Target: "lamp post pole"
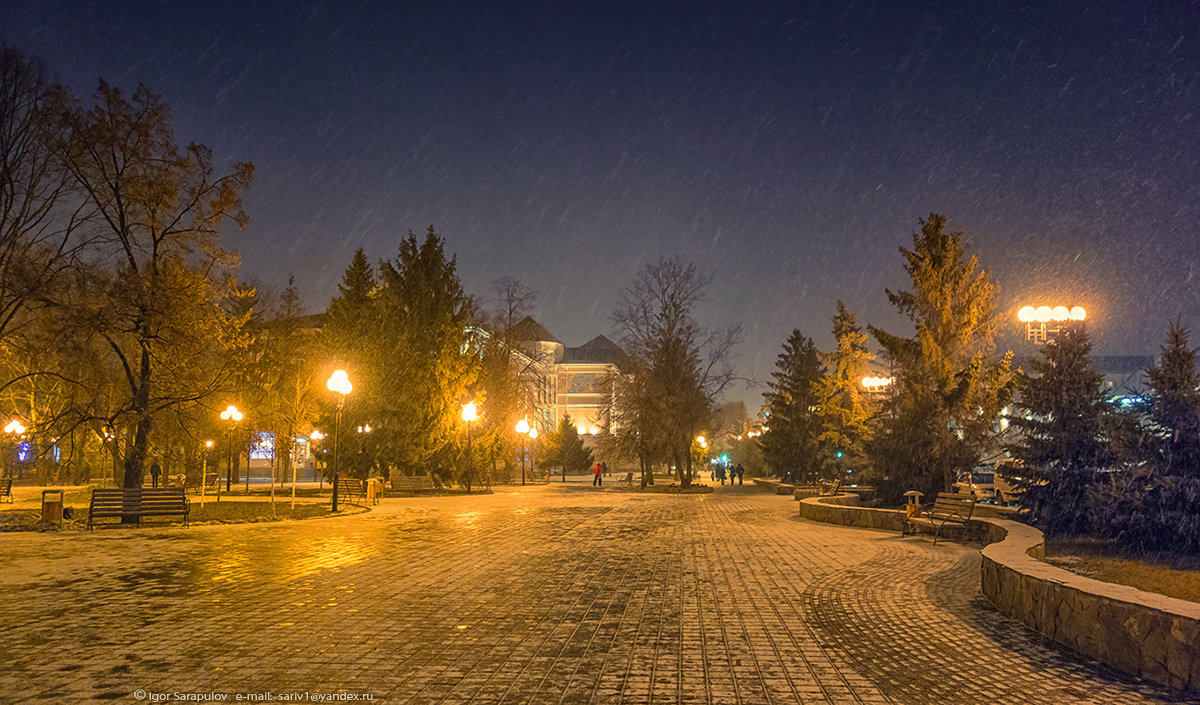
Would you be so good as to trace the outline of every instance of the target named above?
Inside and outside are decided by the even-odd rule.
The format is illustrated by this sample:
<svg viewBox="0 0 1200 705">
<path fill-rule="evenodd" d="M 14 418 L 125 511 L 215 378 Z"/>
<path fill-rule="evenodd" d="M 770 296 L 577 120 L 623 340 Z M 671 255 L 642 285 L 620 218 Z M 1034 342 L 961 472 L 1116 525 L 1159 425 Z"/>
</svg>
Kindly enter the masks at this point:
<svg viewBox="0 0 1200 705">
<path fill-rule="evenodd" d="M 233 433 L 235 425 L 244 418 L 244 414 L 238 410 L 236 406 L 231 404 L 220 415 L 221 419 L 230 422 L 227 437 L 228 454 L 226 492 L 231 491 L 231 485 L 233 454 Z"/>
<path fill-rule="evenodd" d="M 529 430 L 528 436 L 530 440 L 530 444 L 527 447 L 529 453 L 530 471 L 531 476 L 534 476 L 534 457 L 532 454 L 532 450 L 531 443 L 537 439 L 538 432 L 535 426 Z"/>
<path fill-rule="evenodd" d="M 463 404 L 462 409 L 462 417 L 467 427 L 467 445 L 468 467 L 468 474 L 467 481 L 468 491 L 474 475 L 474 469 L 473 458 L 471 450 L 471 422 L 478 419 L 478 410 L 476 405 L 473 401 Z"/>
<path fill-rule="evenodd" d="M 526 485 L 525 462 L 525 455 L 528 449 L 526 434 L 530 432 L 530 427 L 526 418 L 522 418 L 515 426 L 515 430 L 521 437 L 521 460 L 522 486 Z"/>
<path fill-rule="evenodd" d="M 205 487 L 207 480 L 207 463 L 208 453 L 213 445 L 213 441 L 209 440 L 205 442 L 205 447 L 202 458 L 202 470 L 200 487 L 201 505 L 203 508 L 205 499 Z"/>
<path fill-rule="evenodd" d="M 332 511 L 336 513 L 338 509 L 338 482 L 339 460 L 340 423 L 345 398 L 352 390 L 352 386 L 345 371 L 341 370 L 336 370 L 327 382 L 327 388 L 339 395 L 335 416 L 333 489 L 332 502 Z"/>
</svg>

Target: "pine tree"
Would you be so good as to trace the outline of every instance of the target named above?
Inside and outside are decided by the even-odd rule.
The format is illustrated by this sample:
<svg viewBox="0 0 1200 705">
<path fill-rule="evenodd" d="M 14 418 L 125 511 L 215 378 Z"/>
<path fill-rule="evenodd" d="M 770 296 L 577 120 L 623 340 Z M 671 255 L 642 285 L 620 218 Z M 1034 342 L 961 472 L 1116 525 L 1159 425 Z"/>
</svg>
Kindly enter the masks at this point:
<svg viewBox="0 0 1200 705">
<path fill-rule="evenodd" d="M 593 464 L 592 452 L 585 448 L 577 427 L 569 415 L 564 415 L 556 429 L 544 435 L 539 463 L 546 468 L 560 467 L 563 483 L 568 473 L 585 473 Z"/>
<path fill-rule="evenodd" d="M 876 431 L 866 446 L 881 500 L 897 503 L 905 490 L 919 490 L 929 496 L 949 489 L 958 473 L 972 467 L 985 449 L 995 442 L 994 423 L 1009 391 L 1011 354 L 997 360 L 992 357 L 996 324 L 993 303 L 995 287 L 974 256 L 967 257 L 961 232 L 945 232 L 946 217 L 935 213 L 920 221 L 921 231 L 913 235 L 913 250 L 901 248 L 913 291 L 887 292 L 889 300 L 915 325 L 915 336 L 906 339 L 870 326 L 873 335 L 896 366 L 896 380 Z"/>
<path fill-rule="evenodd" d="M 1106 439 L 1106 428 L 1112 424 L 1113 410 L 1103 392 L 1103 376 L 1094 369 L 1089 358 L 1091 344 L 1085 329 L 1079 326 L 1064 331 L 1043 347 L 1042 358 L 1031 361 L 1032 375 L 1020 375 L 1018 383 L 1018 413 L 1011 421 L 1021 434 L 1021 441 L 1010 450 L 1024 465 L 1024 479 L 1019 482 L 1021 508 L 1032 522 L 1049 533 L 1075 535 L 1090 530 L 1089 488 L 1095 484 L 1097 470 L 1110 464 L 1111 456 Z"/>
<path fill-rule="evenodd" d="M 821 427 L 819 390 L 824 371 L 812 340 L 794 329 L 778 357 L 769 392 L 765 396 L 769 423 L 759 440 L 767 466 L 771 471 L 789 482 L 810 483 L 816 480 L 821 463 L 818 444 Z"/>
<path fill-rule="evenodd" d="M 464 445 L 466 437 L 460 415 L 460 401 L 471 394 L 479 373 L 481 349 L 471 330 L 476 318 L 474 301 L 465 293 L 457 274 L 455 257 L 446 257 L 443 241 L 431 226 L 421 242 L 411 232 L 401 241 L 397 259 L 380 264 L 377 329 L 372 336 L 373 386 L 369 397 L 380 432 L 376 438 L 383 462 L 396 464 L 401 468 L 445 474 L 453 472 L 453 465 L 441 460 L 446 445 Z M 484 419 L 489 415 L 485 399 L 477 399 Z"/>
<path fill-rule="evenodd" d="M 853 316 L 839 299 L 833 322 L 833 331 L 836 347 L 833 352 L 819 355 L 826 372 L 821 380 L 818 393 L 821 430 L 818 438 L 824 461 L 838 472 L 856 473 L 865 467 L 863 443 L 866 437 L 870 405 L 863 395 L 861 381 L 868 371 L 868 364 L 873 358 L 867 347 L 867 337 Z"/>
<path fill-rule="evenodd" d="M 361 356 L 356 354 L 370 335 L 374 320 L 373 299 L 377 284 L 372 268 L 362 248 L 358 248 L 338 287 L 339 295 L 330 301 L 321 335 L 328 355 L 339 364 L 353 366 Z"/>
<path fill-rule="evenodd" d="M 1197 351 L 1188 346 L 1188 331 L 1177 322 L 1170 327 L 1157 364 L 1146 370 L 1152 393 L 1147 444 L 1152 452 L 1144 453 L 1151 462 L 1137 464 L 1098 487 L 1096 506 L 1097 528 L 1102 535 L 1117 541 L 1129 552 L 1164 551 L 1185 555 L 1200 554 L 1200 447 L 1200 377 L 1197 373 Z"/>
<path fill-rule="evenodd" d="M 1166 343 L 1162 346 L 1158 363 L 1147 370 L 1148 381 L 1153 391 L 1151 417 L 1159 442 L 1159 467 L 1161 474 L 1200 477 L 1200 375 L 1197 371 L 1197 350 L 1188 346 L 1189 332 L 1177 322 L 1170 324 Z"/>
</svg>

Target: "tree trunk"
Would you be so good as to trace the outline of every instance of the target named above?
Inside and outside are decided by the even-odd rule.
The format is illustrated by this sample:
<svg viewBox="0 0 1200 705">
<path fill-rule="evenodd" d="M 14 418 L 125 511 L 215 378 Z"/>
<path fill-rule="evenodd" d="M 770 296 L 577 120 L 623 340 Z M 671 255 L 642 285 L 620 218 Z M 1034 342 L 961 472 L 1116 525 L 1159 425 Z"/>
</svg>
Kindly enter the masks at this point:
<svg viewBox="0 0 1200 705">
<path fill-rule="evenodd" d="M 144 478 L 144 464 L 148 447 L 148 442 L 152 421 L 150 410 L 150 394 L 151 362 L 149 350 L 143 345 L 141 353 L 138 387 L 133 398 L 132 411 L 136 414 L 137 421 L 133 440 L 125 456 L 123 486 L 129 488 L 141 488 Z"/>
</svg>

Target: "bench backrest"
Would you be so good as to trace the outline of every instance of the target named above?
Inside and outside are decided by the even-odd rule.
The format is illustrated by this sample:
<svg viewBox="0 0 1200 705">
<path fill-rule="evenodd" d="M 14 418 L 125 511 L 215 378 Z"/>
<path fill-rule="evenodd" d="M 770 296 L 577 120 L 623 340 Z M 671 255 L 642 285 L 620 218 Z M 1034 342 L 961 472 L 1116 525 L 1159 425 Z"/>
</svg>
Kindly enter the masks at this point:
<svg viewBox="0 0 1200 705">
<path fill-rule="evenodd" d="M 166 488 L 93 488 L 91 502 L 93 506 L 104 506 L 119 505 L 126 502 L 139 503 L 186 502 L 186 495 L 182 488 L 168 487 Z"/>
<path fill-rule="evenodd" d="M 0 480 L 0 495 L 5 495 L 11 493 L 12 482 L 12 478 L 4 478 Z"/>
<path fill-rule="evenodd" d="M 933 506 L 929 512 L 929 516 L 943 520 L 950 519 L 966 521 L 972 516 L 975 503 L 974 499 L 969 495 L 947 492 L 941 492 L 937 497 Z"/>
<path fill-rule="evenodd" d="M 179 487 L 171 487 L 167 488 L 143 488 L 138 499 L 139 509 L 142 513 L 165 511 L 171 512 L 180 510 L 187 505 L 188 501 L 183 488 Z"/>
<path fill-rule="evenodd" d="M 339 495 L 348 493 L 355 494 L 363 492 L 362 480 L 350 477 L 339 477 L 338 484 L 338 489 Z"/>
</svg>

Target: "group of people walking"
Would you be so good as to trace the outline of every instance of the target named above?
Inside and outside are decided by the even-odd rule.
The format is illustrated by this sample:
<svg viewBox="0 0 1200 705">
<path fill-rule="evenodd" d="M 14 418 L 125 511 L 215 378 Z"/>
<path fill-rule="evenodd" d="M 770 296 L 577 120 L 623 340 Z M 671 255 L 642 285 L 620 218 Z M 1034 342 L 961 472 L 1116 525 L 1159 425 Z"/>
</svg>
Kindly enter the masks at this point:
<svg viewBox="0 0 1200 705">
<path fill-rule="evenodd" d="M 733 466 L 715 465 L 713 470 L 712 477 L 714 481 L 719 480 L 724 486 L 727 475 L 731 486 L 735 481 L 739 485 L 743 484 L 744 469 L 741 462 Z"/>
<path fill-rule="evenodd" d="M 717 465 L 713 465 L 712 480 L 719 480 L 723 486 L 727 477 L 732 486 L 735 482 L 739 485 L 743 484 L 744 470 L 741 462 L 733 466 Z M 601 487 L 604 476 L 608 475 L 608 467 L 606 462 L 596 462 L 593 468 L 593 487 Z"/>
</svg>

